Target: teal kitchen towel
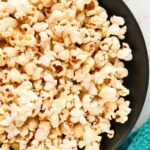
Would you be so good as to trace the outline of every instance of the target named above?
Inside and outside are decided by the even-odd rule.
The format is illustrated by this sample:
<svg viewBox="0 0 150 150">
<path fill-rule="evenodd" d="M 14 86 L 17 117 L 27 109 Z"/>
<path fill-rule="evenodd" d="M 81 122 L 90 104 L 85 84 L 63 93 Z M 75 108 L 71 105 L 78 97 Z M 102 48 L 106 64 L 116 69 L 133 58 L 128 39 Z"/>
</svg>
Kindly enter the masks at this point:
<svg viewBox="0 0 150 150">
<path fill-rule="evenodd" d="M 150 150 L 150 119 L 147 119 L 149 120 L 140 127 L 140 128 L 133 132 L 129 134 L 129 135 L 125 141 L 123 143 L 118 149 L 119 150 Z"/>
</svg>

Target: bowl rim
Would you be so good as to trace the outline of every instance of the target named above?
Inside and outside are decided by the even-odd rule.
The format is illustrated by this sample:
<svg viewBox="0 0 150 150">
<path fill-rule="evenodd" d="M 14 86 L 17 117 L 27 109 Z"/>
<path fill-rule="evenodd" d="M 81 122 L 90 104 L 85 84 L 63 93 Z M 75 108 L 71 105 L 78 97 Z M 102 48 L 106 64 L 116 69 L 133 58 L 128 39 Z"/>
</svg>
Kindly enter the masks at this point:
<svg viewBox="0 0 150 150">
<path fill-rule="evenodd" d="M 133 122 L 131 126 L 128 129 L 124 135 L 114 147 L 113 150 L 116 150 L 123 142 L 127 137 L 135 125 L 139 118 L 143 109 L 143 107 L 145 103 L 148 90 L 149 84 L 149 74 L 150 76 L 149 71 L 149 57 L 147 49 L 146 42 L 143 35 L 142 31 L 139 24 L 136 19 L 132 12 L 127 5 L 123 0 L 119 0 L 125 8 L 130 14 L 134 21 L 136 25 L 142 40 L 143 45 L 144 49 L 143 49 L 145 54 L 146 64 L 145 63 L 146 67 L 145 65 L 146 70 L 145 75 L 146 75 L 145 77 L 145 81 L 146 81 L 144 86 L 145 88 L 145 92 L 143 98 L 142 104 L 138 114 L 134 119 L 132 122 Z"/>
</svg>

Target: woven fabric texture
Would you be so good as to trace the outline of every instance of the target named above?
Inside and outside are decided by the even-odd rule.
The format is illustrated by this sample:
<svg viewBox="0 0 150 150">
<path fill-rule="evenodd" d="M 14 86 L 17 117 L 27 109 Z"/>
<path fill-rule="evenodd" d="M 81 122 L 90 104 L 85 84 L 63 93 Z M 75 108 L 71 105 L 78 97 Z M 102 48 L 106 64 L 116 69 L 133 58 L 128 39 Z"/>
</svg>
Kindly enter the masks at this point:
<svg viewBox="0 0 150 150">
<path fill-rule="evenodd" d="M 150 119 L 147 119 L 149 120 L 145 123 L 138 129 L 130 134 L 129 135 L 125 141 L 123 143 L 118 149 L 119 150 L 150 150 Z"/>
</svg>

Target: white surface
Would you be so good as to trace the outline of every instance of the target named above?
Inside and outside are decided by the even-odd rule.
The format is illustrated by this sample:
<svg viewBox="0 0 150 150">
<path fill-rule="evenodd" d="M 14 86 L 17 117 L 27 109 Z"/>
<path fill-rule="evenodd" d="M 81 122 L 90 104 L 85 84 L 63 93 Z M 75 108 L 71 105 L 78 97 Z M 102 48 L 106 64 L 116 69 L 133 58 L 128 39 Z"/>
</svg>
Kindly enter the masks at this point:
<svg viewBox="0 0 150 150">
<path fill-rule="evenodd" d="M 140 26 L 144 36 L 147 45 L 147 49 L 150 57 L 150 11 L 149 7 L 150 5 L 150 1 L 148 0 L 124 0 L 125 2 L 128 6 L 134 15 L 138 22 Z M 149 116 L 150 118 L 150 87 L 147 94 L 146 102 L 144 106 L 143 110 L 137 123 L 135 126 L 135 128 L 139 127 Z"/>
</svg>

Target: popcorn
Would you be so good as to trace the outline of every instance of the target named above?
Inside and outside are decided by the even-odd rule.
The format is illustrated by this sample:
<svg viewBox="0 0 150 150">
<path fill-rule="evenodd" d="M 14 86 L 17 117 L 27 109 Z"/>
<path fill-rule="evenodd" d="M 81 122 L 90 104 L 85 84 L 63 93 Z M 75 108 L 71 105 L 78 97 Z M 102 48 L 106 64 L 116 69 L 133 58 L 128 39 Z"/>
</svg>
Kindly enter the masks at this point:
<svg viewBox="0 0 150 150">
<path fill-rule="evenodd" d="M 51 72 L 46 71 L 43 73 L 43 77 L 44 81 L 49 82 L 53 81 L 54 79 L 51 73 Z"/>
<path fill-rule="evenodd" d="M 13 82 L 18 82 L 18 84 L 21 80 L 21 75 L 19 71 L 15 69 L 12 69 L 9 73 L 8 75 L 9 79 Z"/>
<path fill-rule="evenodd" d="M 102 113 L 102 109 L 96 101 L 94 103 L 93 101 L 90 105 L 89 111 L 88 109 L 90 115 L 97 116 Z"/>
<path fill-rule="evenodd" d="M 14 143 L 10 146 L 14 149 L 19 149 L 19 143 Z"/>
<path fill-rule="evenodd" d="M 118 51 L 120 48 L 120 44 L 119 40 L 115 37 L 108 37 L 110 38 L 105 38 L 100 44 L 100 48 L 105 51 L 106 51 L 110 50 L 109 51 L 113 50 L 115 54 L 115 51 Z"/>
<path fill-rule="evenodd" d="M 83 136 L 83 130 L 84 130 L 82 125 L 78 124 L 74 127 L 74 134 L 75 138 L 82 138 Z"/>
<path fill-rule="evenodd" d="M 37 80 L 41 79 L 42 74 L 43 72 L 43 68 L 39 67 L 37 67 L 37 70 L 36 68 L 35 73 L 32 77 L 33 80 Z"/>
<path fill-rule="evenodd" d="M 118 98 L 116 96 L 117 92 L 115 88 L 112 88 L 108 86 L 104 86 L 101 90 L 99 96 L 104 99 L 110 101 L 114 101 Z"/>
<path fill-rule="evenodd" d="M 2 144 L 1 148 L 3 148 L 0 150 L 9 150 L 10 146 L 9 144 Z"/>
<path fill-rule="evenodd" d="M 69 20 L 71 20 L 75 19 L 76 15 L 76 11 L 75 10 L 70 8 L 71 9 L 67 9 L 65 10 L 63 15 Z"/>
<path fill-rule="evenodd" d="M 74 95 L 73 99 L 74 97 L 74 106 L 78 109 L 80 109 L 82 106 L 82 104 L 78 95 Z"/>
<path fill-rule="evenodd" d="M 52 12 L 56 10 L 61 10 L 62 11 L 63 10 L 65 6 L 64 3 L 56 3 L 52 5 L 51 10 Z"/>
<path fill-rule="evenodd" d="M 15 48 L 11 47 L 6 47 L 3 49 L 3 53 L 4 53 L 9 57 L 13 57 L 17 56 L 17 50 Z"/>
<path fill-rule="evenodd" d="M 23 126 L 21 130 L 21 135 L 22 137 L 27 136 L 29 132 L 26 126 Z"/>
<path fill-rule="evenodd" d="M 36 150 L 75 150 L 79 148 L 87 150 L 98 150 L 102 138 L 100 134 L 105 133 L 109 138 L 113 138 L 115 132 L 111 127 L 111 120 L 121 123 L 125 123 L 128 119 L 131 110 L 129 106 L 131 103 L 123 98 L 131 92 L 123 85 L 123 79 L 128 76 L 128 72 L 122 60 L 129 61 L 133 59 L 131 47 L 126 43 L 123 43 L 127 29 L 124 18 L 117 16 L 113 16 L 109 19 L 106 10 L 100 6 L 96 0 L 59 0 L 46 0 L 12 1 L 0 2 L 0 37 L 1 41 L 0 56 L 0 140 L 0 149 L 5 149 Z"/>
<path fill-rule="evenodd" d="M 105 132 L 110 132 L 110 127 L 111 125 L 109 121 L 105 119 L 100 118 L 101 120 L 99 123 L 99 125 L 101 129 L 102 133 Z"/>
<path fill-rule="evenodd" d="M 77 148 L 77 144 L 76 140 L 72 140 L 64 139 L 62 144 L 60 146 L 61 149 L 64 150 L 76 149 Z"/>
<path fill-rule="evenodd" d="M 94 42 L 90 42 L 90 43 L 83 45 L 82 44 L 82 49 L 91 53 L 91 54 L 95 51 L 96 47 L 96 44 Z"/>
<path fill-rule="evenodd" d="M 85 6 L 85 0 L 77 0 L 75 4 L 76 4 L 77 9 L 80 9 L 78 10 L 83 11 Z"/>
<path fill-rule="evenodd" d="M 117 56 L 118 58 L 123 60 L 128 61 L 132 60 L 133 56 L 132 57 L 132 52 L 127 43 L 126 45 L 124 42 L 123 47 L 123 49 L 120 49 L 117 54 Z"/>
<path fill-rule="evenodd" d="M 66 71 L 65 65 L 64 67 L 63 64 L 59 61 L 53 61 L 51 64 L 52 71 L 57 75 L 55 76 L 60 76 L 58 77 L 65 75 Z"/>
<path fill-rule="evenodd" d="M 80 122 L 81 124 L 85 124 L 86 123 L 86 119 L 85 119 L 81 110 L 77 109 L 73 109 L 70 113 L 71 117 L 71 122 L 75 123 Z"/>
<path fill-rule="evenodd" d="M 32 118 L 28 120 L 28 123 L 27 128 L 31 131 L 36 131 L 34 130 L 38 127 L 38 123 L 36 119 Z"/>
<path fill-rule="evenodd" d="M 63 16 L 63 14 L 60 10 L 56 10 L 52 12 L 51 17 L 48 18 L 48 23 L 51 24 L 62 20 Z"/>
<path fill-rule="evenodd" d="M 57 53 L 64 52 L 65 50 L 64 46 L 60 43 L 56 43 L 54 46 L 54 51 Z"/>
<path fill-rule="evenodd" d="M 124 34 L 126 33 L 127 27 L 125 26 L 121 27 L 123 28 L 118 27 L 120 26 L 116 24 L 112 24 L 108 29 L 107 33 L 107 37 L 111 36 L 109 35 L 114 35 L 119 37 L 120 39 L 124 39 L 125 38 Z"/>
<path fill-rule="evenodd" d="M 93 150 L 99 150 L 99 144 L 95 142 L 96 143 L 93 143 L 85 147 L 85 150 L 90 150 L 88 149 Z"/>
<path fill-rule="evenodd" d="M 2 24 L 2 27 L 3 25 L 6 31 L 7 29 L 12 27 L 13 28 L 17 27 L 18 24 L 16 19 L 15 19 L 11 17 L 6 17 L 1 20 L 0 19 L 0 24 Z"/>
<path fill-rule="evenodd" d="M 37 130 L 35 134 L 35 140 L 39 142 L 42 141 L 44 141 L 47 137 L 50 131 L 50 129 L 51 127 L 49 122 L 43 121 L 44 122 L 40 122 L 40 123 Z"/>
<path fill-rule="evenodd" d="M 70 53 L 69 50 L 65 50 L 61 51 L 58 55 L 58 59 L 62 60 L 63 61 L 68 61 L 70 57 Z"/>
<path fill-rule="evenodd" d="M 46 49 L 44 48 L 50 47 L 50 43 L 49 42 L 51 37 L 49 36 L 47 32 L 43 31 L 39 33 L 40 43 L 39 45 L 43 48 Z"/>
<path fill-rule="evenodd" d="M 71 56 L 70 60 L 72 65 L 73 65 L 73 67 L 77 69 L 78 68 L 79 68 L 82 63 L 87 59 L 89 54 L 88 53 L 88 52 L 83 51 L 79 49 L 75 50 L 72 50 L 70 56 L 71 54 Z"/>
<path fill-rule="evenodd" d="M 71 29 L 70 34 L 70 39 L 72 43 L 75 43 L 82 44 L 82 40 L 81 33 L 78 31 Z"/>
<path fill-rule="evenodd" d="M 51 116 L 50 121 L 51 123 L 53 128 L 57 128 L 59 125 L 59 118 L 57 114 L 55 114 Z"/>
<path fill-rule="evenodd" d="M 83 35 L 83 41 L 84 45 L 86 43 L 93 42 L 97 42 L 95 41 L 101 40 L 102 36 L 100 32 L 97 32 L 93 29 L 87 29 L 86 31 L 84 27 L 82 30 L 81 28 L 81 32 Z"/>
<path fill-rule="evenodd" d="M 44 55 L 43 56 L 42 55 L 38 61 L 38 64 L 40 64 L 46 67 L 48 67 L 49 66 L 51 61 L 48 56 Z"/>
<path fill-rule="evenodd" d="M 31 26 L 28 24 L 22 24 L 21 27 L 22 32 L 24 32 L 28 34 L 34 34 L 35 33 Z"/>
<path fill-rule="evenodd" d="M 114 24 L 121 25 L 122 27 L 125 23 L 125 22 L 124 18 L 118 16 L 114 16 L 110 18 L 111 22 Z"/>
<path fill-rule="evenodd" d="M 66 123 L 63 123 L 60 128 L 61 128 L 61 130 L 62 134 L 66 135 L 70 135 L 71 134 L 71 130 L 70 126 Z"/>
<path fill-rule="evenodd" d="M 35 64 L 32 62 L 29 63 L 25 65 L 25 70 L 28 75 L 32 75 L 36 72 L 35 71 L 37 68 L 36 64 Z"/>
<path fill-rule="evenodd" d="M 28 62 L 29 64 L 29 59 L 27 55 L 23 53 L 22 54 L 18 56 L 16 62 L 20 65 L 25 66 Z"/>
<path fill-rule="evenodd" d="M 106 12 L 104 12 L 100 14 L 100 16 L 95 15 L 95 16 L 90 18 L 87 23 L 86 26 L 94 29 L 98 29 L 105 23 L 107 19 L 107 15 Z"/>
<path fill-rule="evenodd" d="M 84 12 L 79 12 L 81 13 L 77 14 L 76 18 L 78 22 L 80 22 L 81 25 L 85 24 L 84 23 L 84 21 L 86 17 Z M 80 4 L 80 6 L 81 6 L 81 5 Z"/>
<path fill-rule="evenodd" d="M 25 46 L 29 46 L 34 47 L 36 43 L 36 41 L 35 37 L 31 34 L 26 34 L 22 41 L 23 45 Z M 20 39 L 17 40 L 20 41 Z M 18 38 L 19 38 L 19 37 L 18 36 Z"/>
<path fill-rule="evenodd" d="M 20 133 L 19 131 L 14 124 L 10 124 L 8 128 L 7 127 L 6 131 L 8 135 L 7 134 L 8 139 L 10 139 L 14 137 Z"/>
<path fill-rule="evenodd" d="M 86 12 L 86 16 L 90 17 L 94 15 L 97 15 L 98 14 L 99 15 L 101 12 L 105 11 L 102 7 L 96 7 L 94 6 L 95 5 L 94 3 L 93 4 L 91 3 L 93 6 L 92 6 L 94 9 L 92 9 L 90 8 L 90 10 L 87 10 L 87 12 Z M 88 2 L 87 3 L 88 4 Z M 94 4 L 94 5 L 93 4 Z M 88 6 L 88 5 L 87 5 Z M 91 6 L 90 6 L 91 7 Z M 95 8 L 94 7 L 95 7 Z M 89 8 L 88 9 L 89 9 Z"/>
<path fill-rule="evenodd" d="M 91 144 L 94 139 L 93 138 L 93 131 L 92 130 L 89 126 L 85 126 L 84 130 L 85 130 L 83 134 L 83 137 L 84 141 L 86 144 L 87 145 Z"/>
<path fill-rule="evenodd" d="M 109 131 L 107 136 L 111 139 L 112 138 L 114 137 L 114 130 L 110 130 L 112 131 Z"/>
<path fill-rule="evenodd" d="M 126 68 L 118 67 L 116 71 L 116 76 L 119 78 L 124 78 L 128 76 L 128 70 Z"/>
<path fill-rule="evenodd" d="M 94 65 L 98 68 L 100 68 L 104 66 L 108 61 L 108 54 L 107 56 L 106 52 L 101 51 L 103 52 L 99 51 L 98 52 L 94 57 L 94 58 L 96 65 Z"/>
<path fill-rule="evenodd" d="M 48 24 L 43 22 L 39 23 L 34 24 L 33 28 L 36 32 L 40 32 L 44 31 L 48 28 Z"/>
</svg>

